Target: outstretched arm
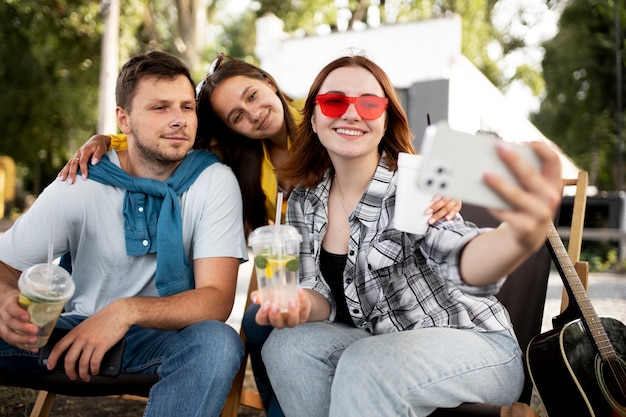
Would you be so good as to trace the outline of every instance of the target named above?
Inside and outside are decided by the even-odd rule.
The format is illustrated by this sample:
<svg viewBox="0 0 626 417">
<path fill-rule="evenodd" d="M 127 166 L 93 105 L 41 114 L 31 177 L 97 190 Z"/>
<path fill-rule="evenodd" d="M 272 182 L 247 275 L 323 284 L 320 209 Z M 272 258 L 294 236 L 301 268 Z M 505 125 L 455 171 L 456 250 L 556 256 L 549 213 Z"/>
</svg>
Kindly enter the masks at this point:
<svg viewBox="0 0 626 417">
<path fill-rule="evenodd" d="M 558 155 L 542 142 L 533 142 L 529 144 L 542 161 L 542 171 L 537 171 L 524 161 L 522 157 L 503 142 L 498 144 L 498 154 L 518 180 L 520 185 L 513 184 L 491 173 L 485 173 L 484 181 L 515 208 L 508 210 L 491 210 L 492 214 L 503 223 L 500 227 L 476 237 L 467 244 L 462 253 L 460 263 L 461 275 L 466 283 L 473 285 L 487 285 L 510 273 L 545 243 L 548 231 L 561 201 L 563 185 L 561 177 L 561 165 Z"/>
</svg>

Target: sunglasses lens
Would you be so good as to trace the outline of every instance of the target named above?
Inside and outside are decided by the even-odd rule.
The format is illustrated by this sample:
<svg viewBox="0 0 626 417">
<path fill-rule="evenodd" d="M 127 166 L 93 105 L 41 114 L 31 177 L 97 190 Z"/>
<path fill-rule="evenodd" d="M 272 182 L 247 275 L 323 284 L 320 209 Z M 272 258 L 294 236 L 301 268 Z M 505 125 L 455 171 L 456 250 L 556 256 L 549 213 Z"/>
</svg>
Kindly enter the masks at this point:
<svg viewBox="0 0 626 417">
<path fill-rule="evenodd" d="M 362 96 L 357 98 L 356 106 L 357 111 L 362 118 L 366 120 L 374 120 L 380 117 L 387 108 L 387 99 L 375 96 Z"/>
<path fill-rule="evenodd" d="M 320 109 L 325 116 L 334 118 L 343 116 L 351 103 L 355 103 L 356 109 L 361 118 L 368 120 L 374 120 L 380 117 L 387 108 L 388 99 L 375 96 L 370 96 L 350 97 L 339 94 L 322 94 L 317 96 L 316 103 L 320 105 Z"/>
<path fill-rule="evenodd" d="M 340 117 L 344 114 L 347 109 L 349 105 L 349 100 L 346 96 L 337 94 L 325 94 L 317 96 L 317 101 L 323 114 L 328 117 Z"/>
</svg>

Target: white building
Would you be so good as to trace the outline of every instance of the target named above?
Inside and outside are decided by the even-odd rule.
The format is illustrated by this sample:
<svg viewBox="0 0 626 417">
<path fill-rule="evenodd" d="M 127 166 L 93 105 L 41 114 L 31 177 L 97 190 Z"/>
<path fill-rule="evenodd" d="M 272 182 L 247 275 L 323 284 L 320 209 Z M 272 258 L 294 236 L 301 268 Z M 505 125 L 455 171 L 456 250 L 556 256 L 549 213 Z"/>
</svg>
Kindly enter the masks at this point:
<svg viewBox="0 0 626 417">
<path fill-rule="evenodd" d="M 563 178 L 576 178 L 578 169 L 570 159 L 536 128 L 524 115 L 520 114 L 496 87 L 461 53 L 461 19 L 458 15 L 442 18 L 409 23 L 388 25 L 356 31 L 338 32 L 309 37 L 291 38 L 284 33 L 282 21 L 273 15 L 267 15 L 257 20 L 257 43 L 255 52 L 260 61 L 260 66 L 274 76 L 285 92 L 295 98 L 304 97 L 318 72 L 327 63 L 340 56 L 357 52 L 364 53 L 386 71 L 401 97 L 409 118 L 411 129 L 415 137 L 414 146 L 418 151 L 429 114 L 431 122 L 446 119 L 452 128 L 470 133 L 482 130 L 498 132 L 504 139 L 512 142 L 545 141 L 555 148 L 563 159 Z"/>
</svg>

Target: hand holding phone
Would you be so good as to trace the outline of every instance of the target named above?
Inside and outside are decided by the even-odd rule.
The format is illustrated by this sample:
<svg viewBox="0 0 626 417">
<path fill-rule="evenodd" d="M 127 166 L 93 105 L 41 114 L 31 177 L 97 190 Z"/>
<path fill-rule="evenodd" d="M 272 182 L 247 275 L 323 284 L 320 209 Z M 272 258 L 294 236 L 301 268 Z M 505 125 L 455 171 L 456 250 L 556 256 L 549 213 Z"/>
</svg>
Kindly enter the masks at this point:
<svg viewBox="0 0 626 417">
<path fill-rule="evenodd" d="M 482 175 L 486 172 L 491 172 L 512 183 L 519 184 L 519 182 L 498 155 L 496 148 L 498 139 L 483 134 L 475 135 L 454 130 L 449 127 L 446 122 L 439 122 L 426 128 L 420 152 L 424 157 L 418 181 L 418 187 L 426 192 L 460 200 L 467 203 L 494 209 L 512 209 L 511 205 L 484 183 Z M 537 170 L 541 170 L 541 162 L 533 150 L 529 147 L 509 142 L 509 145 Z"/>
<path fill-rule="evenodd" d="M 117 377 L 120 372 L 125 345 L 125 339 L 123 338 L 118 342 L 108 351 L 104 355 L 100 365 L 98 376 Z M 63 338 L 66 334 L 70 332 L 70 329 L 55 328 L 52 333 L 47 344 L 40 349 L 39 356 L 39 365 L 45 367 L 49 356 L 56 343 Z M 65 371 L 64 366 L 64 361 L 66 352 L 62 352 L 64 353 L 60 356 L 54 369 L 61 371 Z"/>
</svg>

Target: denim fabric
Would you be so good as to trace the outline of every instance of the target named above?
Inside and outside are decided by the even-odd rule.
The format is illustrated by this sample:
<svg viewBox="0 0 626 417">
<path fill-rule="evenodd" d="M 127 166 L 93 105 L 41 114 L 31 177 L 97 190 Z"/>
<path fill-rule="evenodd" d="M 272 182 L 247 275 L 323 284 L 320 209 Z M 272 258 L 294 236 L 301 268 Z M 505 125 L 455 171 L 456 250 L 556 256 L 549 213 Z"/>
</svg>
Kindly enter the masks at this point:
<svg viewBox="0 0 626 417">
<path fill-rule="evenodd" d="M 249 354 L 256 385 L 266 413 L 266 417 L 284 417 L 284 414 L 280 406 L 273 390 L 264 364 L 261 355 L 261 350 L 263 345 L 273 329 L 270 325 L 264 326 L 258 325 L 254 319 L 261 305 L 251 304 L 244 314 L 242 322 L 242 327 L 246 336 L 246 344 Z"/>
<path fill-rule="evenodd" d="M 134 326 L 130 328 L 125 337 L 126 343 L 121 372 L 128 373 L 159 374 L 159 382 L 152 387 L 144 416 L 219 416 L 231 387 L 234 376 L 239 368 L 244 352 L 240 337 L 231 327 L 220 321 L 203 321 L 177 331 L 156 330 Z M 15 348 L 0 339 L 0 368 L 1 372 L 41 374 L 48 371 L 38 365 L 37 355 Z M 56 327 L 65 328 L 72 328 L 86 318 L 77 316 L 61 316 Z"/>
<path fill-rule="evenodd" d="M 297 327 L 272 331 L 263 348 L 262 355 L 269 376 L 285 415 L 291 417 L 427 416 L 437 407 L 454 407 L 463 402 L 483 402 L 510 404 L 518 399 L 522 389 L 524 378 L 522 354 L 512 331 L 483 332 L 467 329 L 439 328 L 426 328 L 372 336 L 368 332 L 341 324 L 319 323 L 303 323 Z"/>
</svg>

